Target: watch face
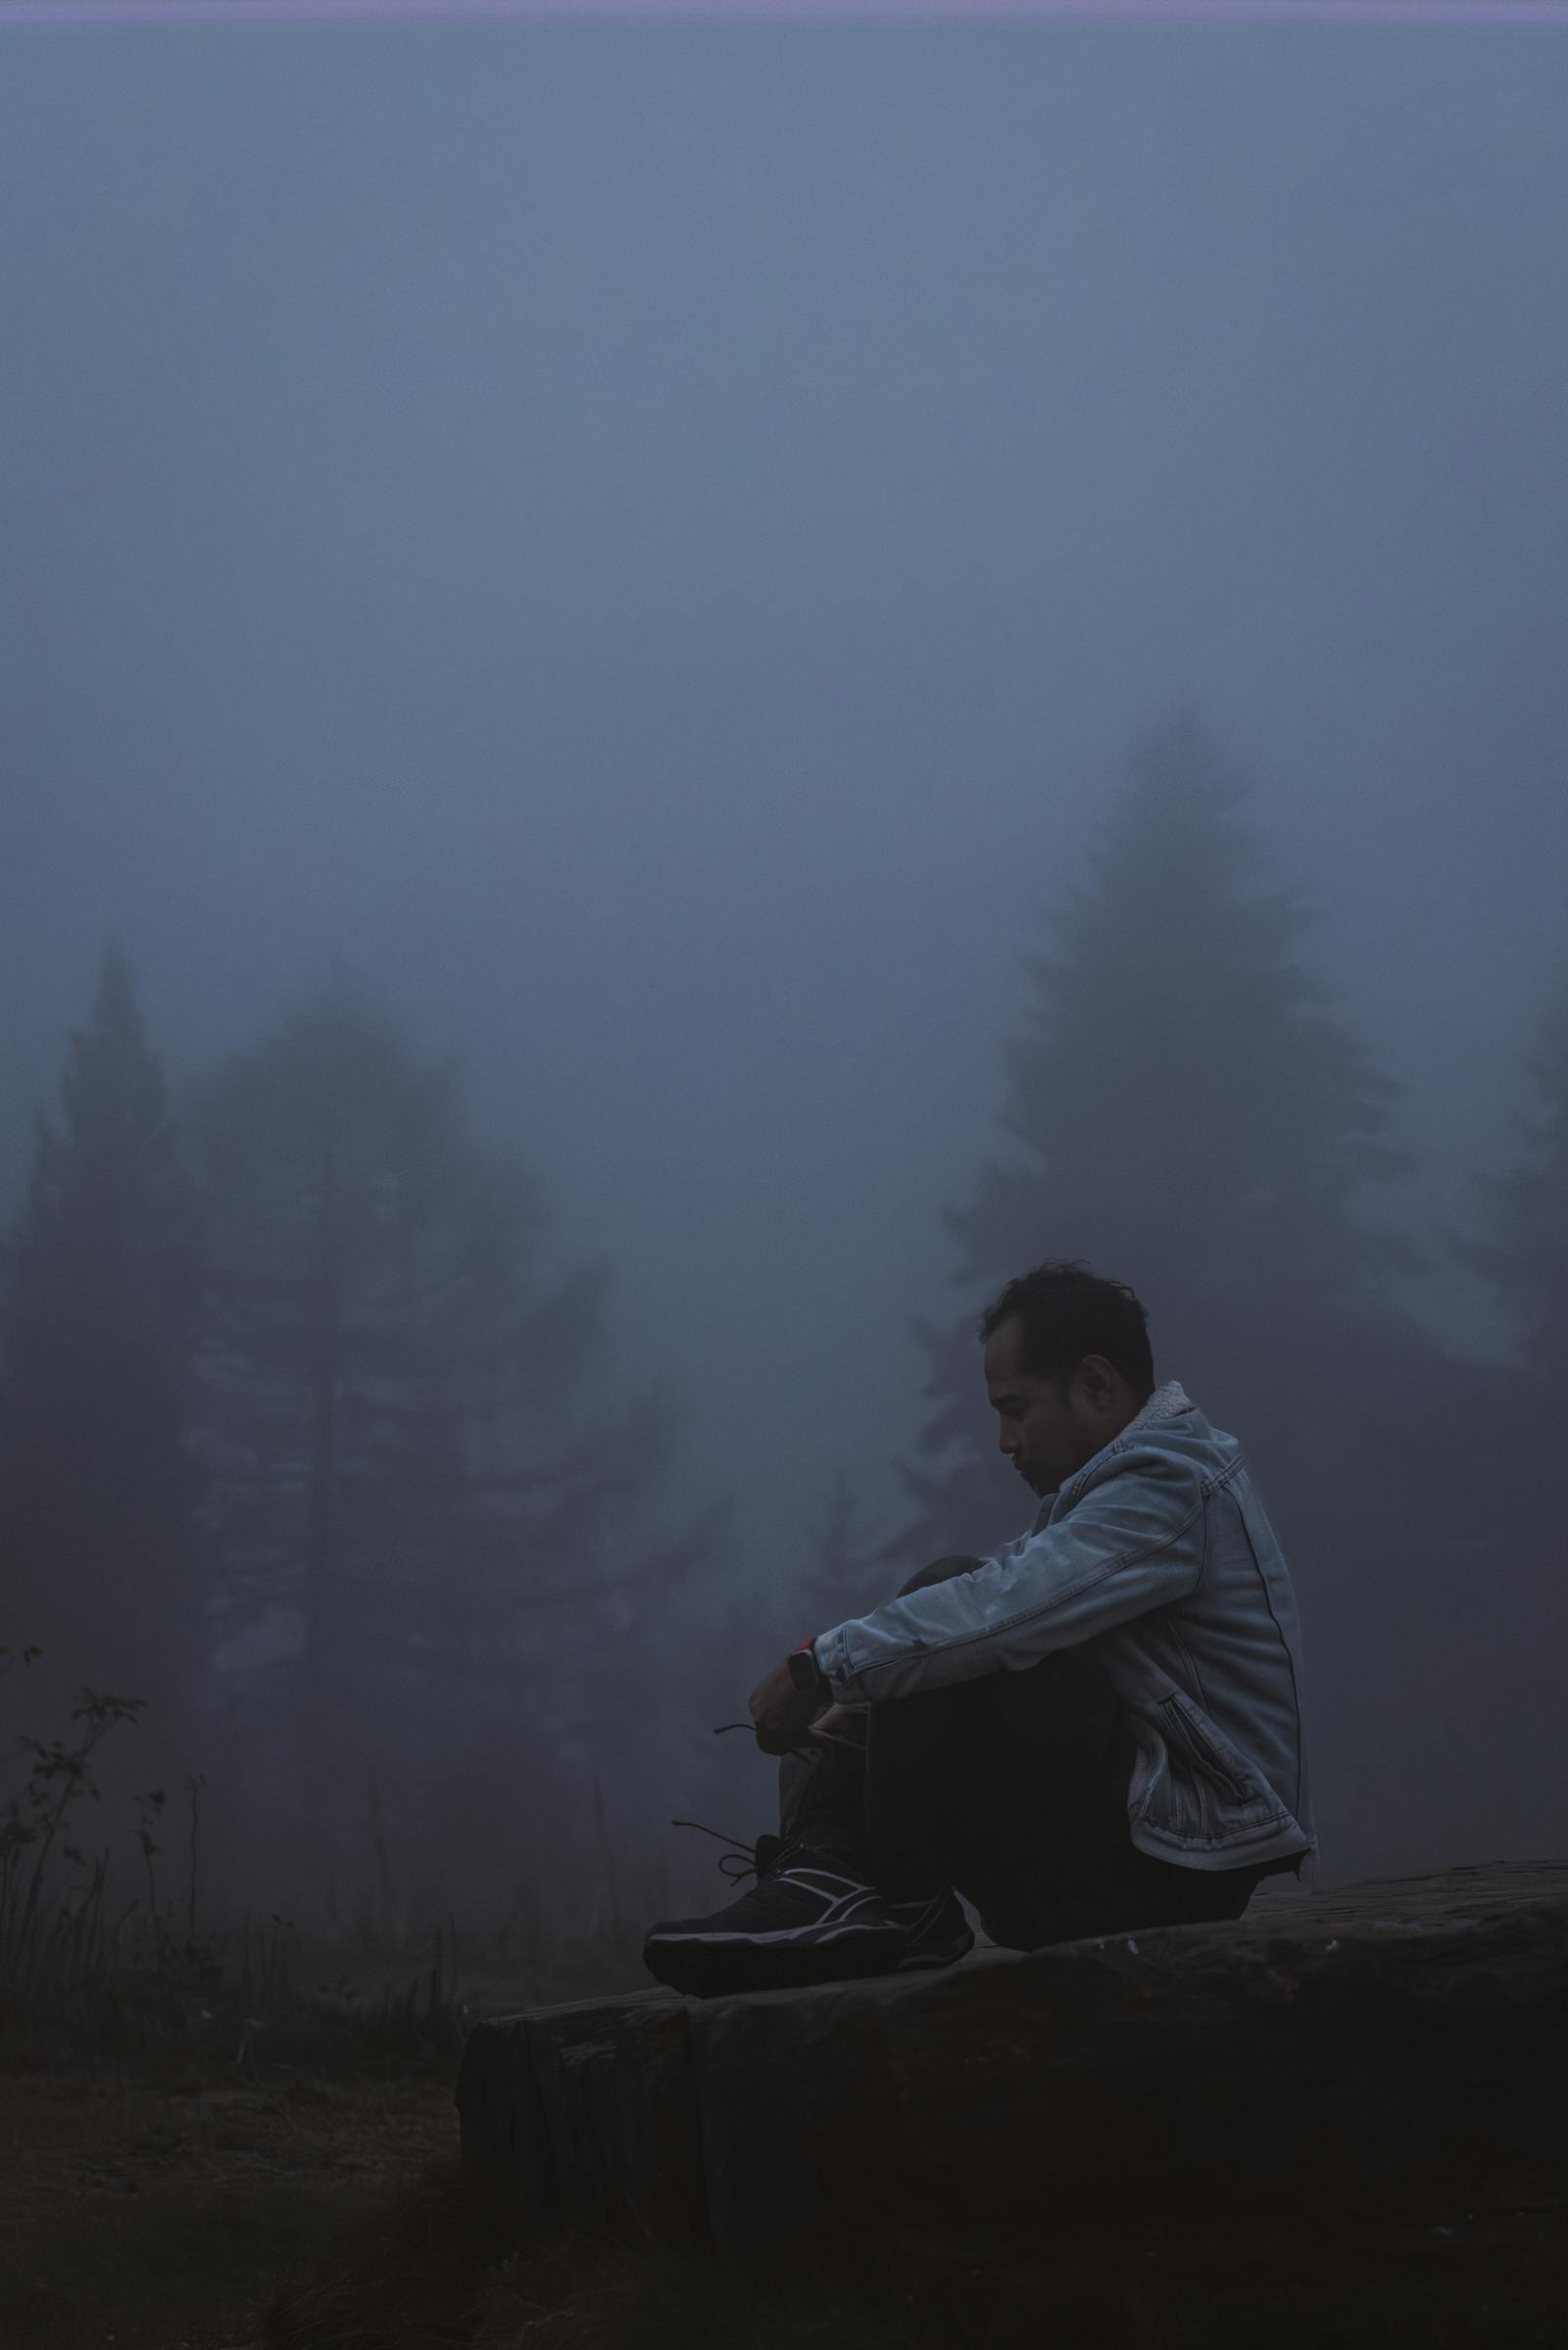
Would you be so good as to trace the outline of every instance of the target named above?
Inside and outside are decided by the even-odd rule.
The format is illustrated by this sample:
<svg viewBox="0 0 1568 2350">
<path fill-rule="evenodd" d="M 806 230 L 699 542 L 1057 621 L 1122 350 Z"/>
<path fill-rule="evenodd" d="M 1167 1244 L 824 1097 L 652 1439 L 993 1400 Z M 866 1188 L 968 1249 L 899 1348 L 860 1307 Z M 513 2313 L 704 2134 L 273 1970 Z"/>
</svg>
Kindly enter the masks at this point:
<svg viewBox="0 0 1568 2350">
<path fill-rule="evenodd" d="M 811 1649 L 794 1651 L 788 1660 L 792 1683 L 797 1689 L 804 1690 L 813 1689 L 818 1686 L 819 1672 Z"/>
</svg>

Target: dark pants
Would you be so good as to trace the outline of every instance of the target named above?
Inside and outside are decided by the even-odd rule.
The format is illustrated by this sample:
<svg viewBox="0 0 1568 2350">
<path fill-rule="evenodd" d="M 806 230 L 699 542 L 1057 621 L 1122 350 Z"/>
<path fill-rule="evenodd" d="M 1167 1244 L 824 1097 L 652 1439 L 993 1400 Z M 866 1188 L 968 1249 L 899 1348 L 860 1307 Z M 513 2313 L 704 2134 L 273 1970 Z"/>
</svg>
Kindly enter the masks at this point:
<svg viewBox="0 0 1568 2350">
<path fill-rule="evenodd" d="M 1134 1753 L 1123 1710 L 1101 1664 L 1084 1650 L 1065 1650 L 1023 1672 L 1003 1672 L 868 1707 L 863 1750 L 834 1743 L 786 1757 L 781 1768 L 781 1824 L 787 1837 L 808 1830 L 813 1844 L 861 1860 L 880 1888 L 896 1899 L 950 1885 L 973 1905 L 992 1940 L 1013 1948 L 1163 1925 L 1240 1918 L 1265 1868 L 1200 1872 L 1151 1859 L 1130 1842 L 1125 1805 Z M 910 1582 L 906 1591 L 966 1570 L 974 1561 L 943 1560 Z"/>
</svg>

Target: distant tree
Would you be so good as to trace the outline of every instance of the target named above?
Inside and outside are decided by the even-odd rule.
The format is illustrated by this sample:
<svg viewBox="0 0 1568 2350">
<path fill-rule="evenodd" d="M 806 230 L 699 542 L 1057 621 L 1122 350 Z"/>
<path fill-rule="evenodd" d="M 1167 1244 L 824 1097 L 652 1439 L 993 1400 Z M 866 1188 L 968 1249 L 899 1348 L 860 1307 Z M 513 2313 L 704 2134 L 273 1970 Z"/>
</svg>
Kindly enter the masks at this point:
<svg viewBox="0 0 1568 2350">
<path fill-rule="evenodd" d="M 702 1550 L 702 1532 L 662 1539 L 648 1506 L 672 1434 L 664 1407 L 647 1396 L 605 1398 L 606 1275 L 593 1267 L 553 1286 L 547 1276 L 547 1213 L 536 1182 L 474 1134 L 457 1061 L 421 1057 L 384 1007 L 336 986 L 298 1007 L 196 1089 L 190 1105 L 203 1187 L 209 1298 L 199 1367 L 208 1507 L 231 1665 L 272 1656 L 241 1679 L 268 1703 L 274 1742 L 328 1849 L 354 1845 L 371 1787 L 427 1844 L 456 1802 L 470 1831 L 497 1809 L 545 1833 L 555 1772 L 587 1762 L 626 1640 Z"/>
<path fill-rule="evenodd" d="M 41 1645 L 55 1678 L 106 1688 L 147 1700 L 158 1737 L 171 1732 L 201 1651 L 202 1590 L 191 1517 L 197 1478 L 184 1441 L 191 1358 L 201 1285 L 193 1208 L 159 1059 L 146 1043 L 130 964 L 115 944 L 104 955 L 88 1022 L 71 1036 L 56 1118 L 40 1117 L 26 1205 L 6 1246 L 3 1331 L 6 1407 L 0 1449 L 0 1509 L 11 1581 L 9 1633 Z"/>
<path fill-rule="evenodd" d="M 1213 1420 L 1242 1436 L 1302 1588 L 1321 1793 L 1341 1849 L 1374 1853 L 1367 1819 L 1394 1807 L 1403 1740 L 1399 1695 L 1443 1573 L 1444 1511 L 1429 1482 L 1453 1394 L 1441 1352 L 1387 1295 L 1388 1276 L 1419 1265 L 1410 1246 L 1362 1223 L 1364 1194 L 1405 1167 L 1388 1133 L 1396 1087 L 1374 1068 L 1328 988 L 1298 957 L 1310 917 L 1290 892 L 1268 885 L 1237 784 L 1200 724 L 1185 717 L 1145 738 L 1084 885 L 1068 887 L 1051 919 L 1047 951 L 1027 963 L 1028 1010 L 1005 1050 L 1004 1151 L 984 1168 L 967 1201 L 946 1213 L 970 1308 L 956 1325 L 924 1327 L 930 1408 L 915 1460 L 903 1471 L 916 1516 L 887 1548 L 896 1563 L 987 1547 L 1025 1525 L 1035 1505 L 999 1454 L 981 1382 L 975 1311 L 1009 1276 L 1048 1256 L 1075 1256 L 1135 1287 L 1150 1310 L 1157 1377 L 1179 1377 Z"/>
<path fill-rule="evenodd" d="M 1453 1449 L 1469 1490 L 1462 1515 L 1471 1568 L 1449 1653 L 1450 1668 L 1435 1711 L 1444 1725 L 1449 1769 L 1466 1787 L 1476 1849 L 1555 1854 L 1568 1842 L 1568 1795 L 1560 1765 L 1560 1726 L 1568 1707 L 1568 1595 L 1560 1493 L 1562 1397 L 1568 1387 L 1568 981 L 1548 999 L 1523 1065 L 1524 1103 L 1516 1119 L 1513 1164 L 1476 1177 L 1480 1230 L 1449 1234 L 1452 1252 L 1491 1286 L 1514 1344 L 1513 1362 L 1477 1368 Z"/>
<path fill-rule="evenodd" d="M 1297 958 L 1297 944 L 1311 920 L 1289 892 L 1258 885 L 1258 845 L 1238 811 L 1243 795 L 1199 725 L 1188 717 L 1146 739 L 1136 750 L 1129 788 L 1092 862 L 1089 887 L 1069 886 L 1050 922 L 1049 951 L 1025 964 L 1032 1005 L 1004 1050 L 1004 1156 L 985 1165 L 967 1201 L 944 1214 L 959 1254 L 959 1277 L 977 1304 L 1013 1273 L 1048 1254 L 1071 1253 L 1131 1281 L 1151 1306 L 1157 1360 L 1180 1361 L 1193 1384 L 1260 1399 L 1249 1375 L 1250 1354 L 1290 1375 L 1292 1329 L 1386 1314 L 1383 1281 L 1419 1261 L 1405 1242 L 1368 1233 L 1352 1212 L 1359 1193 L 1406 1165 L 1385 1133 L 1396 1086 L 1373 1069 L 1322 982 Z M 921 1329 L 932 1366 L 923 1454 L 959 1450 L 954 1467 L 909 1475 L 922 1510 L 916 1546 L 968 1547 L 1018 1514 L 1018 1482 L 989 1444 L 972 1315 L 955 1327 Z M 1267 1391 L 1289 1408 L 1289 1393 L 1272 1377 Z"/>
<path fill-rule="evenodd" d="M 1513 1165 L 1500 1173 L 1483 1173 L 1475 1180 L 1483 1210 L 1482 1237 L 1455 1236 L 1455 1252 L 1491 1284 L 1513 1335 L 1524 1380 L 1515 1393 L 1515 1407 L 1529 1417 L 1535 1436 L 1537 1415 L 1557 1415 L 1568 1385 L 1568 981 L 1562 983 L 1543 1013 L 1524 1066 L 1527 1101 L 1516 1121 L 1517 1153 Z"/>
</svg>

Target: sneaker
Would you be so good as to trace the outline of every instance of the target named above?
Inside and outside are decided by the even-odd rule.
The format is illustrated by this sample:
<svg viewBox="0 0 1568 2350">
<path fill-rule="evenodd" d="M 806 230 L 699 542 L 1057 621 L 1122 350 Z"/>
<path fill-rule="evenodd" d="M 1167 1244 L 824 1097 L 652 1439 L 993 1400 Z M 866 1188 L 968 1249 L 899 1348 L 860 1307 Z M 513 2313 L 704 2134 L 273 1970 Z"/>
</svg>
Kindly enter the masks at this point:
<svg viewBox="0 0 1568 2350">
<path fill-rule="evenodd" d="M 935 1894 L 915 1900 L 886 1902 L 886 1910 L 906 1937 L 898 1963 L 899 1971 L 926 1969 L 953 1964 L 973 1949 L 975 1937 L 961 1904 L 951 1890 L 945 1888 Z"/>
<path fill-rule="evenodd" d="M 754 1850 L 755 1886 L 710 1916 L 659 1922 L 644 1939 L 643 1962 L 658 1980 L 682 1992 L 704 1997 L 854 1979 L 897 1970 L 909 1940 L 908 1929 L 894 1918 L 876 1887 L 844 1859 L 772 1836 L 762 1836 Z"/>
</svg>

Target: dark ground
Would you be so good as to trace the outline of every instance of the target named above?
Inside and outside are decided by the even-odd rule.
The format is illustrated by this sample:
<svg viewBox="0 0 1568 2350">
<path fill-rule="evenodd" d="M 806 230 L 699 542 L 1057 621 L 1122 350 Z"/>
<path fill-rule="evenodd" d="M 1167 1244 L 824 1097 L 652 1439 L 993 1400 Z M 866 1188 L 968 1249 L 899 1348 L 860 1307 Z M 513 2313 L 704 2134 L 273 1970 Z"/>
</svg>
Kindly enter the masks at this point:
<svg viewBox="0 0 1568 2350">
<path fill-rule="evenodd" d="M 85 1991 L 46 1993 L 24 2002 L 0 1988 L 0 2350 L 235 2350 L 258 2339 L 262 2307 L 343 2234 L 398 2202 L 433 2166 L 452 2165 L 459 2144 L 453 2086 L 469 2013 L 546 2003 L 624 1979 L 624 1955 L 595 1950 L 567 1977 L 471 1974 L 458 2000 L 427 1962 L 383 1957 L 344 1971 L 341 1959 L 303 1952 L 288 1976 L 216 1946 L 167 1946 L 154 1963 L 123 1971 Z"/>
<path fill-rule="evenodd" d="M 1233 2202 L 1218 2211 L 1161 2198 L 1160 2179 L 1182 2158 L 1181 2135 L 1131 2151 L 1125 2198 L 1104 2213 L 1042 2214 L 1029 2241 L 869 2243 L 856 2277 L 813 2278 L 786 2244 L 770 2272 L 746 2282 L 694 2256 L 594 2244 L 524 2244 L 458 2164 L 453 2093 L 465 2015 L 431 2000 L 286 2001 L 257 2030 L 222 1997 L 179 1989 L 29 2019 L 0 2014 L 0 2350 L 1324 2350 L 1327 2345 L 1469 2350 L 1568 2344 L 1568 2165 L 1507 2167 L 1479 2145 L 1461 2174 L 1388 2183 L 1369 2201 L 1323 2192 L 1288 2213 L 1247 2195 L 1244 2148 Z M 496 1983 L 472 1996 L 470 2014 L 566 1996 L 572 1985 L 530 1984 L 527 2000 Z"/>
<path fill-rule="evenodd" d="M 1102 2230 L 1004 2247 L 989 2259 L 909 2245 L 868 2296 L 817 2292 L 782 2252 L 778 2275 L 750 2289 L 701 2263 L 570 2246 L 524 2250 L 496 2233 L 455 2171 L 450 2063 L 432 2056 L 400 2069 L 253 2079 L 177 2077 L 163 2059 L 99 2078 L 14 2070 L 0 2081 L 0 2340 L 8 2350 L 240 2350 L 264 2339 L 283 2350 L 782 2350 L 785 2343 L 861 2350 L 943 2343 L 1006 2350 L 1054 2341 L 1065 2350 L 1163 2350 L 1163 2345 L 1424 2345 L 1558 2344 L 1568 2339 L 1568 2173 L 1486 2176 L 1358 2214 L 1306 2212 L 1296 2226 L 1217 2215 L 1210 2228 L 1160 2228 L 1139 2215 L 1137 2182 Z"/>
<path fill-rule="evenodd" d="M 449 2063 L 378 2078 L 237 2077 L 232 2064 L 205 2079 L 160 2060 L 93 2078 L 79 2071 L 10 2072 L 0 2080 L 0 2343 L 11 2350 L 219 2350 L 254 2339 L 258 2305 L 283 2277 L 433 2160 L 450 2157 L 456 2140 Z"/>
<path fill-rule="evenodd" d="M 1053 2230 L 1047 2215 L 1032 2242 L 946 2248 L 928 2238 L 871 2247 L 854 2277 L 812 2278 L 786 2243 L 772 2272 L 746 2283 L 700 2258 L 585 2244 L 510 2248 L 477 2277 L 473 2260 L 487 2222 L 451 2169 L 334 2248 L 314 2277 L 273 2305 L 268 2350 L 1321 2350 L 1332 2343 L 1361 2350 L 1519 2350 L 1568 2341 L 1568 2194 L 1562 2175 L 1498 2177 L 1447 2196 L 1427 2191 L 1357 2213 L 1337 2209 L 1269 2218 L 1219 2211 L 1202 2227 L 1188 2212 L 1162 2226 L 1135 2209 L 1106 2213 L 1101 2224 Z"/>
</svg>

